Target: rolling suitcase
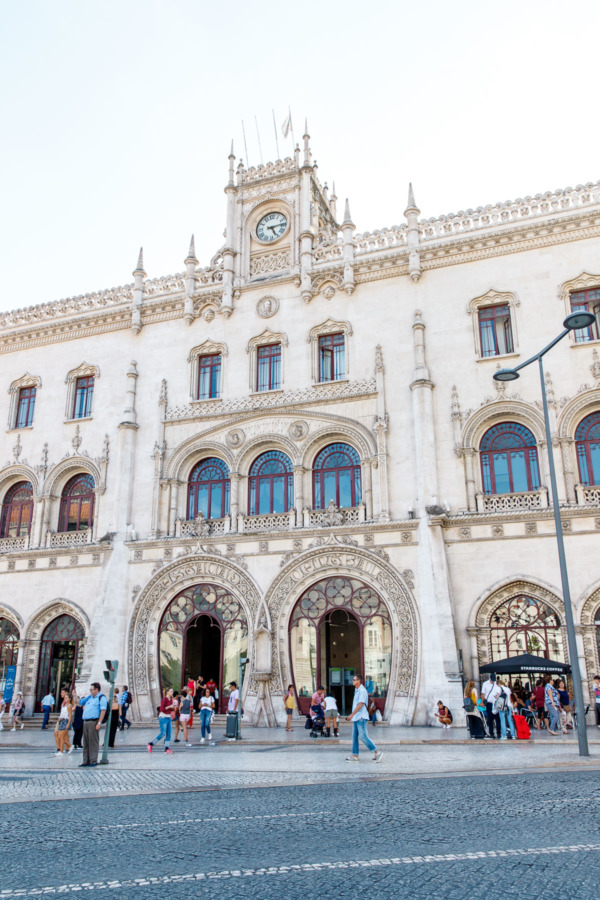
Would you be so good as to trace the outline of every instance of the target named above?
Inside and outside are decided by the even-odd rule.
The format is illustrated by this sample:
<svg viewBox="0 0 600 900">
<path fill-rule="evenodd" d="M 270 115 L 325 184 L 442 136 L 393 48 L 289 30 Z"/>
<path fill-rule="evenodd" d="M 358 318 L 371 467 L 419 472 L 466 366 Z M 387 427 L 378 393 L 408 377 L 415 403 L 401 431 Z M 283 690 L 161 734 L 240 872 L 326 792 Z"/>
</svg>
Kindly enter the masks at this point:
<svg viewBox="0 0 600 900">
<path fill-rule="evenodd" d="M 478 715 L 466 715 L 467 725 L 472 739 L 485 739 L 485 728 L 481 717 Z"/>
<path fill-rule="evenodd" d="M 231 739 L 237 738 L 238 730 L 238 717 L 237 713 L 228 713 L 226 720 L 226 728 L 225 737 Z"/>
<path fill-rule="evenodd" d="M 521 739 L 525 740 L 530 738 L 531 734 L 530 729 L 526 721 L 524 716 L 516 714 L 513 717 L 516 731 L 517 735 L 517 739 Z"/>
</svg>

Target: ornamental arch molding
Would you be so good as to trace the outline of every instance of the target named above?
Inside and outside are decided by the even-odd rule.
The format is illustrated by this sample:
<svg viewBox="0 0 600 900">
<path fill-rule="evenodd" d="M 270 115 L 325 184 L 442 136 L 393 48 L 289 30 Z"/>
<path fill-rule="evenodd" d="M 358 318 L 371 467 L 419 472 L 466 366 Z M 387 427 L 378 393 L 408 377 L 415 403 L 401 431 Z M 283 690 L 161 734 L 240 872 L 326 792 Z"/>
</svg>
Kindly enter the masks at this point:
<svg viewBox="0 0 600 900">
<path fill-rule="evenodd" d="M 48 603 L 35 613 L 33 617 L 27 622 L 22 633 L 22 638 L 24 649 L 22 684 L 22 690 L 27 708 L 31 710 L 35 697 L 35 688 L 39 662 L 41 640 L 46 626 L 56 618 L 63 615 L 69 615 L 81 625 L 84 631 L 85 637 L 82 643 L 86 646 L 90 635 L 90 621 L 87 615 L 80 606 L 67 599 L 58 598 Z"/>
<path fill-rule="evenodd" d="M 562 600 L 556 592 L 550 588 L 525 578 L 521 579 L 517 578 L 511 580 L 500 586 L 497 585 L 485 592 L 476 603 L 471 610 L 469 631 L 475 636 L 479 667 L 492 661 L 491 630 L 491 618 L 495 610 L 504 602 L 520 594 L 524 594 L 547 605 L 558 617 L 561 624 L 560 629 L 565 660 L 569 660 L 566 632 L 564 625 L 564 605 Z"/>
<path fill-rule="evenodd" d="M 47 477 L 45 488 L 47 494 L 56 496 L 60 495 L 64 486 L 70 477 L 79 472 L 87 473 L 93 476 L 96 492 L 101 492 L 103 487 L 103 481 L 101 473 L 97 465 L 90 458 L 83 456 L 72 456 L 62 460 L 52 468 Z"/>
<path fill-rule="evenodd" d="M 594 623 L 596 615 L 600 609 L 600 582 L 597 582 L 591 589 L 581 608 L 579 619 L 584 651 L 587 679 L 590 684 L 596 674 L 600 673 L 600 644 L 599 639 L 600 627 Z"/>
<path fill-rule="evenodd" d="M 239 456 L 238 461 L 238 469 L 239 473 L 247 476 L 254 460 L 264 452 L 274 451 L 278 451 L 282 452 L 288 456 L 293 466 L 301 465 L 301 460 L 297 446 L 294 443 L 288 436 L 274 432 L 259 435 L 248 442 Z"/>
<path fill-rule="evenodd" d="M 31 483 L 33 488 L 34 499 L 38 499 L 39 491 L 39 484 L 38 479 L 33 469 L 26 465 L 21 464 L 7 467 L 0 472 L 0 503 L 1 503 L 7 490 L 13 485 L 21 481 L 26 481 Z"/>
<path fill-rule="evenodd" d="M 558 433 L 560 439 L 574 440 L 575 436 L 575 432 L 580 421 L 588 414 L 600 410 L 600 388 L 594 388 L 583 392 L 577 395 L 566 403 L 560 414 L 558 421 Z"/>
<path fill-rule="evenodd" d="M 0 606 L 0 618 L 4 618 L 10 621 L 18 630 L 20 635 L 19 640 L 22 640 L 23 636 L 23 631 L 24 625 L 23 620 L 19 613 L 6 603 L 2 603 Z"/>
<path fill-rule="evenodd" d="M 248 645 L 251 650 L 250 660 L 252 664 L 254 625 L 260 601 L 260 591 L 251 576 L 238 565 L 213 553 L 205 553 L 201 550 L 179 558 L 157 572 L 139 594 L 132 611 L 127 641 L 127 674 L 128 684 L 133 686 L 134 702 L 138 715 L 145 720 L 152 718 L 156 707 L 160 701 L 160 683 L 158 667 L 158 634 L 161 617 L 169 604 L 178 593 L 190 586 L 205 583 L 218 585 L 229 591 L 240 603 L 246 617 L 248 628 Z"/>
<path fill-rule="evenodd" d="M 230 472 L 235 471 L 235 458 L 223 442 L 217 439 L 209 440 L 194 435 L 180 444 L 173 450 L 165 466 L 164 479 L 175 479 L 182 483 L 186 483 L 193 467 L 196 463 L 207 457 L 216 457 L 223 460 L 227 465 Z"/>
<path fill-rule="evenodd" d="M 534 406 L 520 400 L 507 400 L 503 401 L 493 401 L 480 408 L 469 417 L 463 429 L 461 442 L 463 449 L 478 449 L 480 441 L 487 430 L 494 425 L 504 421 L 515 421 L 524 425 L 531 430 L 538 445 L 543 445 L 545 441 L 545 429 L 543 417 Z"/>
<path fill-rule="evenodd" d="M 565 314 L 571 313 L 570 304 L 570 296 L 572 292 L 591 289 L 600 287 L 600 275 L 595 275 L 583 272 L 580 275 L 560 285 L 558 289 L 558 298 L 563 301 L 565 308 Z"/>
<path fill-rule="evenodd" d="M 413 596 L 402 577 L 393 566 L 375 554 L 344 542 L 344 538 L 332 538 L 322 545 L 303 554 L 284 568 L 267 591 L 265 602 L 269 609 L 273 624 L 275 640 L 272 647 L 272 676 L 270 682 L 271 696 L 283 696 L 283 687 L 293 680 L 288 636 L 291 614 L 299 598 L 312 584 L 329 577 L 353 577 L 375 590 L 387 607 L 392 625 L 392 657 L 390 675 L 390 689 L 386 703 L 385 714 L 388 718 L 392 710 L 408 724 L 412 721 L 418 685 L 418 671 L 420 652 L 420 628 L 417 607 Z"/>
</svg>

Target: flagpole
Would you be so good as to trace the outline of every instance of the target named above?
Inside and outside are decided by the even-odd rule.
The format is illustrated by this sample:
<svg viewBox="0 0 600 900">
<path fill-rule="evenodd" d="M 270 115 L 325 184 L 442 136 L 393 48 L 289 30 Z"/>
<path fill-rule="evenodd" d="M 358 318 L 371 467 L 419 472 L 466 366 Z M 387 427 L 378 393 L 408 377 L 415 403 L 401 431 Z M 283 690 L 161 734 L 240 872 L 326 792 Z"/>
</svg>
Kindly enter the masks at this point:
<svg viewBox="0 0 600 900">
<path fill-rule="evenodd" d="M 274 111 L 274 109 L 272 109 L 273 120 L 276 143 L 277 157 L 279 160 L 280 158 L 280 154 L 278 142 L 277 128 L 276 123 Z"/>
<path fill-rule="evenodd" d="M 246 166 L 249 167 L 249 161 L 245 131 L 244 122 L 242 119 L 241 125 L 242 123 L 242 127 L 244 143 L 246 159 Z"/>
</svg>

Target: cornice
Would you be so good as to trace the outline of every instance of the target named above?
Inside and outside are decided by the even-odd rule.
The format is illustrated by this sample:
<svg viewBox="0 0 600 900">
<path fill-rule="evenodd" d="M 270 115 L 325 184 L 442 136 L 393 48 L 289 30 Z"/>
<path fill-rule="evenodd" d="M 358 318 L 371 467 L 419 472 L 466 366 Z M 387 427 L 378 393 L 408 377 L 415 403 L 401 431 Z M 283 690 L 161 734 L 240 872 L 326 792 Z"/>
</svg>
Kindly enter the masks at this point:
<svg viewBox="0 0 600 900">
<path fill-rule="evenodd" d="M 458 528 L 469 525 L 478 525 L 517 522 L 526 522 L 544 520 L 553 520 L 554 516 L 552 508 L 540 508 L 536 509 L 515 510 L 493 513 L 466 513 L 462 515 L 431 517 L 432 523 L 441 525 L 445 528 Z M 560 519 L 595 518 L 600 514 L 600 506 L 588 506 L 580 506 L 560 507 Z"/>
</svg>

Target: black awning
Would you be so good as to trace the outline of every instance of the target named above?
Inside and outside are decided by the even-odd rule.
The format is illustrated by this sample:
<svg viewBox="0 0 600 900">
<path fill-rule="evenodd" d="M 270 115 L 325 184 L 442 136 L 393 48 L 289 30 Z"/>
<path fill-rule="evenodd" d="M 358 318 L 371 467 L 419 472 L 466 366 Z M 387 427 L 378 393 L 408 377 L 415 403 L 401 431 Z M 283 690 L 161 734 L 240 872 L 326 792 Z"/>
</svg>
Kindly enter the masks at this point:
<svg viewBox="0 0 600 900">
<path fill-rule="evenodd" d="M 567 674 L 571 672 L 571 667 L 567 664 L 531 654 L 523 654 L 518 656 L 508 658 L 481 666 L 479 670 L 481 674 L 487 674 L 491 673 L 504 674 L 538 673 L 543 674 Z"/>
</svg>

